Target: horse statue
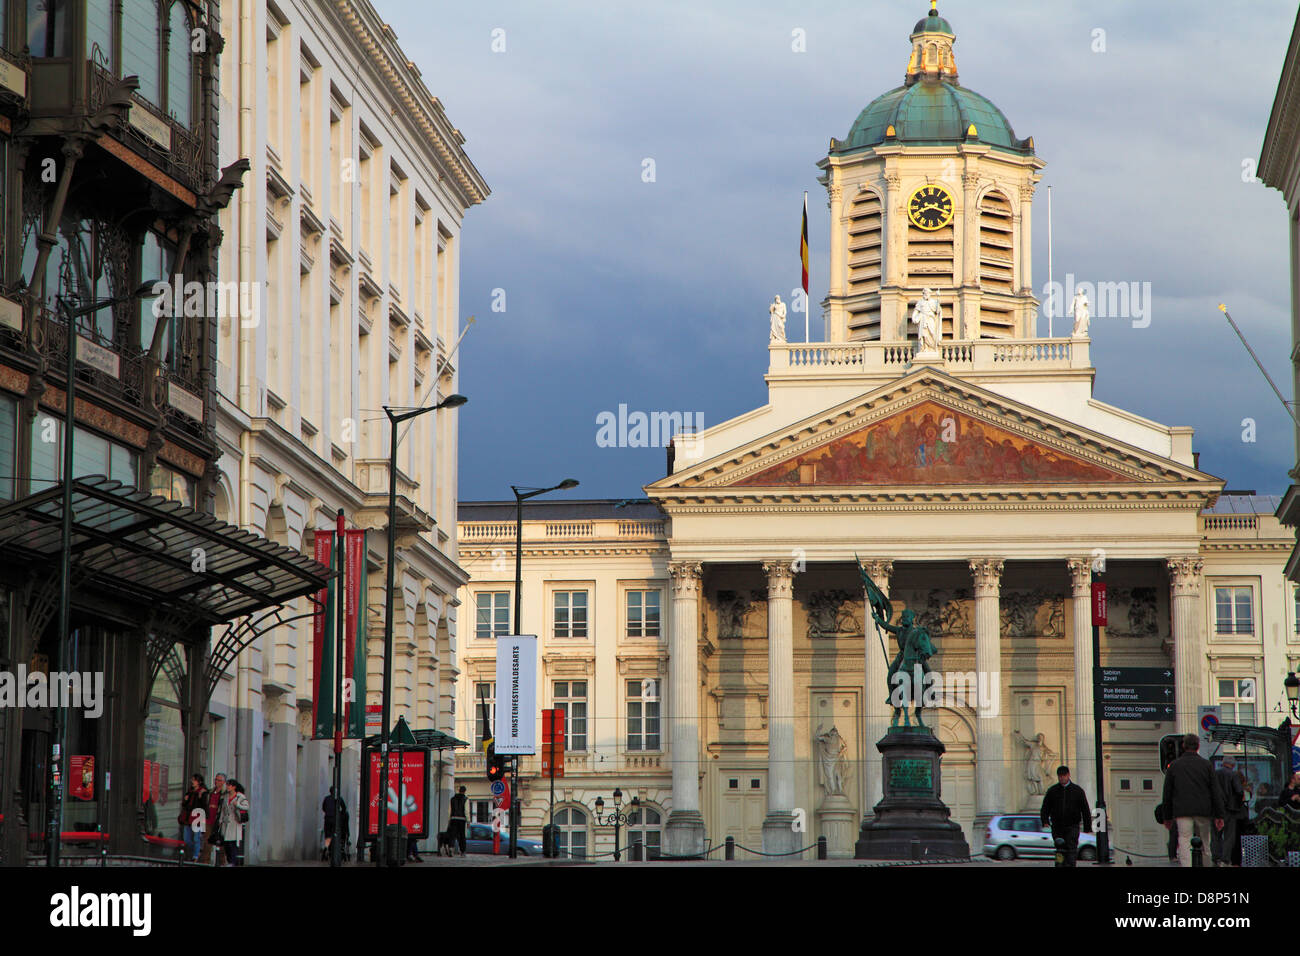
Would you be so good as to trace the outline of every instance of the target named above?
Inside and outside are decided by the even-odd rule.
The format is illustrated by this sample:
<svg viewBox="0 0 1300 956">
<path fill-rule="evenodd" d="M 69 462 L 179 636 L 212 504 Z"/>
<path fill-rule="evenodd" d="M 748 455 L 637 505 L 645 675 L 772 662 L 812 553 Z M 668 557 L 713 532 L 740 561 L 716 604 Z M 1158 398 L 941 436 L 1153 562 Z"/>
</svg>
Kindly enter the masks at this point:
<svg viewBox="0 0 1300 956">
<path fill-rule="evenodd" d="M 924 675 L 932 672 L 928 660 L 936 652 L 927 628 L 915 622 L 915 613 L 910 609 L 902 610 L 898 625 L 891 624 L 893 613 L 892 603 L 874 583 L 859 561 L 859 570 L 873 618 L 878 627 L 896 636 L 899 644 L 899 651 L 888 664 L 887 681 L 891 688 L 895 688 L 895 675 L 901 671 L 904 676 L 897 685 L 898 695 L 892 691 L 886 702 L 894 709 L 890 727 L 891 731 L 899 727 L 900 710 L 904 729 L 912 726 L 908 712 L 909 703 L 915 711 L 915 727 L 924 730 L 928 729 L 922 720 Z M 889 659 L 882 640 L 882 653 Z"/>
</svg>

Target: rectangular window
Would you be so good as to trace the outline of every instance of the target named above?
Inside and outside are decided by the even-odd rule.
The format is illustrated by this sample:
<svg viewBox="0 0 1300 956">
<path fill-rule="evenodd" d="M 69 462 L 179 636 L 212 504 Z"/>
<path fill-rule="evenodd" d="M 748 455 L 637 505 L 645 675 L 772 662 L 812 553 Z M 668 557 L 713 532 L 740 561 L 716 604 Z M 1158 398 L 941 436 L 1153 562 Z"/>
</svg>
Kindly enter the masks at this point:
<svg viewBox="0 0 1300 956">
<path fill-rule="evenodd" d="M 113 0 L 87 0 L 87 56 L 111 71 L 116 70 L 113 16 Z"/>
<path fill-rule="evenodd" d="M 495 682 L 479 682 L 474 684 L 474 698 L 472 703 L 476 730 L 475 737 L 475 743 L 477 751 L 482 754 L 483 742 L 486 738 L 494 736 L 495 710 Z M 486 698 L 486 715 L 484 704 Z"/>
<path fill-rule="evenodd" d="M 588 634 L 587 627 L 587 591 L 556 591 L 555 595 L 554 618 L 554 636 L 558 638 L 569 637 L 585 638 Z"/>
<path fill-rule="evenodd" d="M 14 496 L 14 484 L 17 468 L 17 401 L 8 395 L 0 395 L 0 500 L 12 500 Z"/>
<path fill-rule="evenodd" d="M 1217 586 L 1215 590 L 1216 633 L 1222 635 L 1254 635 L 1253 617 L 1253 589 L 1249 586 Z"/>
<path fill-rule="evenodd" d="M 470 822 L 479 823 L 490 824 L 492 819 L 491 812 L 492 808 L 490 800 L 475 800 L 470 803 Z"/>
<path fill-rule="evenodd" d="M 182 504 L 188 507 L 194 507 L 196 484 L 195 479 L 162 465 L 157 465 L 150 476 L 150 493 Z"/>
<path fill-rule="evenodd" d="M 98 435 L 81 428 L 75 428 L 73 448 L 74 472 L 75 477 L 106 476 L 135 488 L 139 454 L 131 449 L 117 445 Z M 44 490 L 62 479 L 63 449 L 63 420 L 41 410 L 33 421 L 31 439 L 31 494 Z M 195 480 L 186 478 L 192 488 Z"/>
<path fill-rule="evenodd" d="M 660 637 L 660 592 L 656 590 L 628 590 L 626 594 L 627 637 Z"/>
<path fill-rule="evenodd" d="M 660 738 L 660 708 L 658 679 L 630 679 L 626 681 L 627 733 L 627 751 L 657 751 L 661 749 Z"/>
<path fill-rule="evenodd" d="M 1293 592 L 1294 616 L 1294 632 L 1300 635 L 1300 587 L 1296 587 Z"/>
<path fill-rule="evenodd" d="M 587 681 L 558 681 L 554 683 L 553 706 L 565 712 L 566 750 L 581 752 L 587 750 Z"/>
<path fill-rule="evenodd" d="M 480 592 L 476 595 L 476 614 L 475 637 L 487 639 L 509 634 L 510 618 L 510 592 L 506 591 Z"/>
<path fill-rule="evenodd" d="M 1250 725 L 1256 724 L 1256 682 L 1254 678 L 1219 678 L 1217 682 L 1217 704 L 1222 708 L 1221 717 L 1223 722 Z"/>
</svg>

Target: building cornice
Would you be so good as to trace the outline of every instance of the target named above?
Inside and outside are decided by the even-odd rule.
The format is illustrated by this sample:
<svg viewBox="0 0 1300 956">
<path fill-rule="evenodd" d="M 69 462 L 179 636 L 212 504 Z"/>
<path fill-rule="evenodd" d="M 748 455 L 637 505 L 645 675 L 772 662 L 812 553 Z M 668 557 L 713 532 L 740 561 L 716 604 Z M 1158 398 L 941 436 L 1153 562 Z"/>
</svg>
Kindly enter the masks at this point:
<svg viewBox="0 0 1300 956">
<path fill-rule="evenodd" d="M 1283 65 L 1264 141 L 1261 147 L 1258 176 L 1264 183 L 1281 191 L 1289 203 L 1295 199 L 1297 172 L 1297 142 L 1300 135 L 1300 14 L 1298 12 Z"/>
<path fill-rule="evenodd" d="M 405 57 L 391 28 L 381 20 L 369 0 L 335 0 L 334 10 L 348 28 L 376 71 L 381 82 L 396 99 L 408 118 L 424 135 L 455 184 L 462 204 L 467 207 L 483 202 L 490 191 L 482 176 L 461 147 L 465 140 L 458 130 L 451 125 L 439 100 L 431 94 L 419 77 L 413 62 Z"/>
</svg>

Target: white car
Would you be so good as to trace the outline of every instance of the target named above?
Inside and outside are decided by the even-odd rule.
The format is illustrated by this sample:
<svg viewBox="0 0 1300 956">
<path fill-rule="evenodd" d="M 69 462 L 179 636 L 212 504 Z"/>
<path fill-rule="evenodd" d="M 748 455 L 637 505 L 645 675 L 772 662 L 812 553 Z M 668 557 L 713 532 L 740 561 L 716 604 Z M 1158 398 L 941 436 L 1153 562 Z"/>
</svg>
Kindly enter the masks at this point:
<svg viewBox="0 0 1300 956">
<path fill-rule="evenodd" d="M 1013 860 L 1019 857 L 1055 857 L 1055 847 L 1050 828 L 1043 827 L 1038 816 L 1027 814 L 1005 814 L 994 817 L 987 826 L 984 850 L 984 855 L 1001 860 Z M 1081 832 L 1078 847 L 1078 859 L 1087 861 L 1097 859 L 1095 834 Z"/>
</svg>

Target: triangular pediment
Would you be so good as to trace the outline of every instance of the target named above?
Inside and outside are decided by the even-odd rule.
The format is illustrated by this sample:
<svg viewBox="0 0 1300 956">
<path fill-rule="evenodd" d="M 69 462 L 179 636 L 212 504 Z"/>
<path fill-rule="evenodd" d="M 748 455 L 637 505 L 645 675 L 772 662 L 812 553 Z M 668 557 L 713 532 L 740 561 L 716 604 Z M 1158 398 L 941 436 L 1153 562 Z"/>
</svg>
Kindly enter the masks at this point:
<svg viewBox="0 0 1300 956">
<path fill-rule="evenodd" d="M 921 369 L 886 386 L 649 485 L 645 490 L 656 497 L 691 491 L 708 494 L 804 496 L 863 491 L 875 496 L 922 491 L 942 496 L 965 488 L 997 495 L 999 489 L 1055 496 L 1147 486 L 1153 491 L 1169 489 L 1193 498 L 1214 494 L 1218 480 L 1195 469 L 1044 412 L 933 369 Z"/>
<path fill-rule="evenodd" d="M 935 399 L 927 399 L 729 483 L 740 486 L 805 486 L 983 484 L 1041 482 L 1131 482 L 1133 476 L 1003 427 Z"/>
</svg>

